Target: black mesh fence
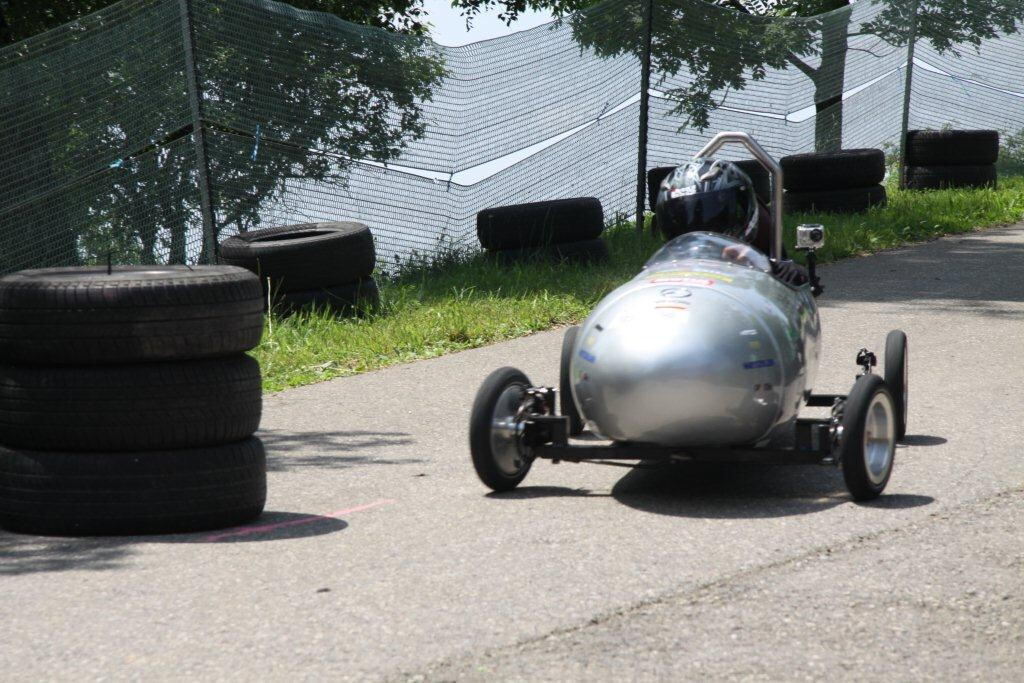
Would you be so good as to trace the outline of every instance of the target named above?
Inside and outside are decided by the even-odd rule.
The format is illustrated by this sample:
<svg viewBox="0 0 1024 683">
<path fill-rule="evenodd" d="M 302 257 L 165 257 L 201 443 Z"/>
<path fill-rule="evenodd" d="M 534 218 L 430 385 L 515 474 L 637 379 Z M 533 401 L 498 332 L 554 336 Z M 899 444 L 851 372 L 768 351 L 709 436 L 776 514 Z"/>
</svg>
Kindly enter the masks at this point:
<svg viewBox="0 0 1024 683">
<path fill-rule="evenodd" d="M 268 0 L 126 0 L 107 9 L 0 51 L 0 270 L 83 263 L 204 262 L 216 258 L 209 246 L 235 232 L 288 223 L 334 220 L 363 220 L 376 236 L 381 268 L 448 249 L 475 248 L 475 213 L 489 206 L 577 196 L 598 196 L 608 217 L 634 214 L 645 0 L 610 0 L 549 25 L 456 49 L 350 24 L 328 15 L 302 11 Z M 750 16 L 698 0 L 661 0 L 653 4 L 648 167 L 680 163 L 721 130 L 749 131 L 772 155 L 844 147 L 897 147 L 905 106 L 911 128 L 995 128 L 1010 137 L 1024 128 L 1024 0 L 866 0 L 811 19 Z M 914 68 L 910 97 L 905 90 L 907 66 Z M 916 53 L 908 66 L 908 43 L 913 40 Z"/>
</svg>

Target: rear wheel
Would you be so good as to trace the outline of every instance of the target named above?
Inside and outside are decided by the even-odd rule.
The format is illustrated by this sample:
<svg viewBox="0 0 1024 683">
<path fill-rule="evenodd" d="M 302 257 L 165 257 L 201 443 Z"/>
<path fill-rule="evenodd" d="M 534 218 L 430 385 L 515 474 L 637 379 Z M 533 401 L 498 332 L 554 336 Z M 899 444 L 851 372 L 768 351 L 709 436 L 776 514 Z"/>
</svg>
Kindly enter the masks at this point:
<svg viewBox="0 0 1024 683">
<path fill-rule="evenodd" d="M 838 454 L 847 487 L 854 499 L 860 501 L 873 499 L 880 495 L 885 488 L 890 477 L 894 461 L 896 437 L 896 414 L 893 399 L 884 381 L 878 375 L 869 374 L 859 377 L 843 406 L 842 432 L 838 449 Z"/>
<path fill-rule="evenodd" d="M 529 448 L 523 445 L 519 429 L 521 423 L 526 391 L 531 385 L 529 380 L 520 370 L 510 367 L 503 367 L 491 373 L 485 380 L 479 389 L 472 408 L 470 420 L 470 448 L 473 464 L 477 474 L 483 483 L 495 491 L 506 491 L 515 488 L 526 476 L 532 463 L 532 454 Z"/>
<path fill-rule="evenodd" d="M 901 440 L 905 437 L 907 424 L 909 379 L 908 370 L 908 344 L 906 334 L 901 330 L 891 330 L 887 337 L 885 347 L 884 374 L 885 382 L 891 393 L 894 403 L 896 426 L 896 439 Z"/>
<path fill-rule="evenodd" d="M 582 433 L 584 427 L 582 419 L 578 411 L 572 394 L 570 369 L 574 346 L 579 332 L 579 326 L 572 326 L 566 330 L 563 340 L 561 352 L 559 389 L 559 401 L 561 414 L 569 419 L 569 436 L 577 436 Z"/>
</svg>

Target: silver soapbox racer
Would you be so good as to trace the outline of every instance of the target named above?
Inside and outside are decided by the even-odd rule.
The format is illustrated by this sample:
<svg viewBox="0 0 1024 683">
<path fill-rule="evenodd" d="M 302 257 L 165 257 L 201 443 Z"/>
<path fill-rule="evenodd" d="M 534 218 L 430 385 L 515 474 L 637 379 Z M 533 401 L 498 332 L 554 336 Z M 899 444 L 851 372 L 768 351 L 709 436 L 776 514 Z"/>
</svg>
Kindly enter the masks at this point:
<svg viewBox="0 0 1024 683">
<path fill-rule="evenodd" d="M 821 328 L 815 298 L 820 289 L 814 266 L 814 250 L 823 244 L 824 230 L 819 224 L 799 227 L 797 249 L 807 251 L 810 282 L 795 287 L 773 276 L 773 263 L 782 259 L 782 169 L 753 139 L 743 133 L 720 133 L 696 157 L 709 157 L 726 143 L 742 143 L 773 175 L 773 209 L 770 257 L 747 244 L 713 232 L 689 232 L 671 240 L 649 259 L 637 276 L 605 297 L 580 327 L 569 328 L 564 336 L 558 389 L 533 386 L 521 370 L 500 367 L 485 380 L 476 397 L 470 418 L 470 448 L 475 471 L 486 485 L 499 492 L 519 485 L 536 459 L 572 462 L 717 460 L 774 463 L 813 463 L 840 466 L 851 496 L 861 501 L 879 496 L 890 478 L 897 441 L 905 435 L 908 391 L 906 334 L 896 329 L 888 334 L 884 357 L 884 378 L 872 373 L 876 355 L 862 348 L 855 361 L 861 368 L 849 395 L 812 394 L 819 361 Z M 823 417 L 799 417 L 803 406 L 828 409 Z M 587 430 L 609 444 L 569 440 Z"/>
</svg>

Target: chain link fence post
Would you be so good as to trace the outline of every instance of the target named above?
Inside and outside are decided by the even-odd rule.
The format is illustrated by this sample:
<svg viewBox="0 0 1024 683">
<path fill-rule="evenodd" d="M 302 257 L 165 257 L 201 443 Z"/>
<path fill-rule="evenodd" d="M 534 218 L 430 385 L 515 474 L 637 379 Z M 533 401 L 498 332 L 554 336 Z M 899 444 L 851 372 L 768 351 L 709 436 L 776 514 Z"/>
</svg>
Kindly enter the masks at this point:
<svg viewBox="0 0 1024 683">
<path fill-rule="evenodd" d="M 191 0 L 179 0 L 185 63 L 185 73 L 192 117 L 192 131 L 195 150 L 203 228 L 203 251 L 207 262 L 215 264 L 217 260 L 217 247 L 215 227 L 215 217 L 212 202 L 205 128 L 203 124 L 201 83 L 196 62 L 195 45 L 195 36 Z"/>
<path fill-rule="evenodd" d="M 642 232 L 644 228 L 644 218 L 646 198 L 646 173 L 649 111 L 649 98 L 652 40 L 653 16 L 653 0 L 640 0 L 644 5 L 644 16 L 643 50 L 641 62 L 640 112 L 638 150 L 637 190 L 636 205 L 636 227 L 638 232 Z"/>
<path fill-rule="evenodd" d="M 901 190 L 905 188 L 906 174 L 906 140 L 908 131 L 912 89 L 913 66 L 918 20 L 918 2 L 914 2 L 911 6 L 913 14 L 910 21 L 904 93 L 900 139 L 898 186 Z"/>
</svg>

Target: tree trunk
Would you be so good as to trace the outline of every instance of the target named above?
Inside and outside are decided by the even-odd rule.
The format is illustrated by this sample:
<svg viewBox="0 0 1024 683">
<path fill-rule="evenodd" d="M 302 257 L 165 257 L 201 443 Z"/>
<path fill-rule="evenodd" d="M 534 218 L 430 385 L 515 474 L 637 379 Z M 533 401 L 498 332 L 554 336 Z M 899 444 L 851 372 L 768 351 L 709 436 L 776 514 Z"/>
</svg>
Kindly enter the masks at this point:
<svg viewBox="0 0 1024 683">
<path fill-rule="evenodd" d="M 830 13 L 824 18 L 822 30 L 822 57 L 820 66 L 816 69 L 814 74 L 816 115 L 815 122 L 815 150 L 819 152 L 837 151 L 842 148 L 843 114 L 842 96 L 844 89 L 846 59 L 851 8 L 847 7 L 843 10 Z"/>
</svg>

